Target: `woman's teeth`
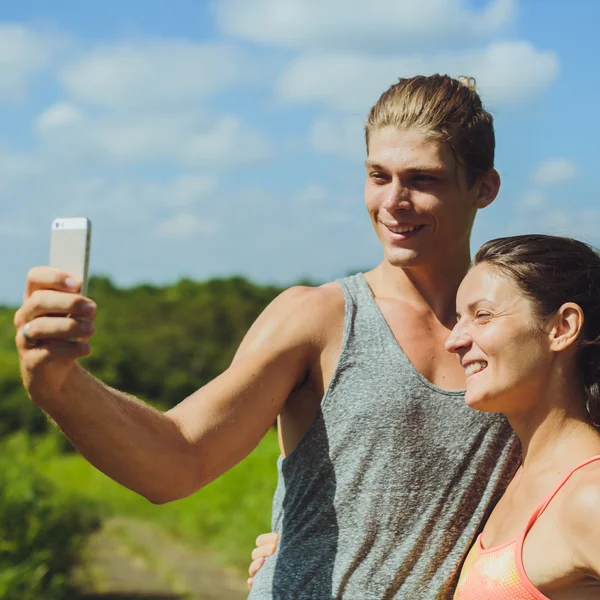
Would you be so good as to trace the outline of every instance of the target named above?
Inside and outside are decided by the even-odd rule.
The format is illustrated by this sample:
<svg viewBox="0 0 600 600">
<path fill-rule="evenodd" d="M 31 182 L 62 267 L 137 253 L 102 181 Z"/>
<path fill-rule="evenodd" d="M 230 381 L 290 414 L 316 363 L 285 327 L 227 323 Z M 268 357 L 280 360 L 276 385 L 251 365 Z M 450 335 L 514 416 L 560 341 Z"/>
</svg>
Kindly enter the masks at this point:
<svg viewBox="0 0 600 600">
<path fill-rule="evenodd" d="M 471 375 L 481 371 L 487 367 L 487 362 L 483 361 L 478 361 L 471 363 L 465 367 L 465 373 L 468 378 Z"/>
</svg>

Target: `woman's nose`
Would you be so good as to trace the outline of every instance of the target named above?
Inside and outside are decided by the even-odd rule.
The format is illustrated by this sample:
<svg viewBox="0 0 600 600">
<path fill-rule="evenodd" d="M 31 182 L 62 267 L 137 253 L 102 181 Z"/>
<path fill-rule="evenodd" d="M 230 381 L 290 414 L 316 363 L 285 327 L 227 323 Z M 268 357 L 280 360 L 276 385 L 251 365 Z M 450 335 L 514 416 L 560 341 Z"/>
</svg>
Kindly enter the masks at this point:
<svg viewBox="0 0 600 600">
<path fill-rule="evenodd" d="M 446 341 L 445 346 L 446 350 L 450 352 L 458 352 L 462 348 L 469 346 L 472 342 L 470 337 L 465 330 L 457 325 L 452 331 Z"/>
</svg>

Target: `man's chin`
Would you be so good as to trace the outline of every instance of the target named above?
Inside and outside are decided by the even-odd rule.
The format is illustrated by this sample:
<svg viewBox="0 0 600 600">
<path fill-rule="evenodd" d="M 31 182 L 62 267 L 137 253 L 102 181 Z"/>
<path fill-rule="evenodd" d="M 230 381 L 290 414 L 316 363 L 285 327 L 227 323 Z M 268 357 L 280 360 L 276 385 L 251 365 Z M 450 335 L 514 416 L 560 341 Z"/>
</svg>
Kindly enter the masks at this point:
<svg viewBox="0 0 600 600">
<path fill-rule="evenodd" d="M 387 262 L 393 266 L 398 267 L 414 267 L 424 262 L 422 254 L 413 250 L 393 248 L 394 249 L 387 249 L 385 253 Z"/>
</svg>

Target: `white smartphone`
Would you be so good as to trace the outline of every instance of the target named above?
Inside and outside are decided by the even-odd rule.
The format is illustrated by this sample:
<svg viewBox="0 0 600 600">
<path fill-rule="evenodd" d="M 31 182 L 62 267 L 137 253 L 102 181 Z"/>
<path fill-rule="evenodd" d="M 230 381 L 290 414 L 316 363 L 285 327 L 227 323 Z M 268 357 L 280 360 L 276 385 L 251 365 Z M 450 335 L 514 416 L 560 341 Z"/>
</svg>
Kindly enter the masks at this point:
<svg viewBox="0 0 600 600">
<path fill-rule="evenodd" d="M 81 295 L 87 295 L 89 262 L 91 238 L 91 221 L 84 217 L 73 217 L 71 218 L 57 218 L 52 221 L 51 228 L 49 265 L 76 277 L 81 281 Z"/>
</svg>

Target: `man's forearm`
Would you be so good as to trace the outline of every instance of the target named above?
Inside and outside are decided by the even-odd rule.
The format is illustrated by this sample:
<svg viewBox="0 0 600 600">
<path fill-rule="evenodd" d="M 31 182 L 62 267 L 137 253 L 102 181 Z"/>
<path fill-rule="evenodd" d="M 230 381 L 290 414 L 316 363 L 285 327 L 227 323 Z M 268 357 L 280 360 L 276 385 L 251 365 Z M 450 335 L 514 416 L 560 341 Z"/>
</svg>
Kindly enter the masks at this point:
<svg viewBox="0 0 600 600">
<path fill-rule="evenodd" d="M 116 481 L 138 493 L 154 503 L 161 503 L 184 497 L 195 491 L 195 472 L 190 444 L 174 420 L 152 407 L 131 396 L 109 387 L 99 381 L 81 367 L 76 366 L 71 373 L 61 391 L 60 398 L 53 402 L 44 402 L 42 408 L 64 433 L 82 455 L 97 468 Z"/>
</svg>

